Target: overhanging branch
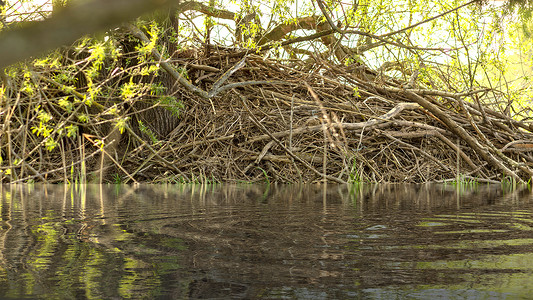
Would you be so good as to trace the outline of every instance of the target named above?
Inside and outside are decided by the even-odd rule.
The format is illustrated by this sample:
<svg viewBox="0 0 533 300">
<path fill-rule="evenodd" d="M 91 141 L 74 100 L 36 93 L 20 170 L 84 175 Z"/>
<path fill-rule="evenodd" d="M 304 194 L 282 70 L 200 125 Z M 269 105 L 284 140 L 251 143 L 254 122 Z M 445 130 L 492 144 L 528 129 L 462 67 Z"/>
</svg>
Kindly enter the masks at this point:
<svg viewBox="0 0 533 300">
<path fill-rule="evenodd" d="M 22 60 L 38 55 L 63 45 L 69 45 L 84 35 L 103 31 L 116 27 L 125 22 L 134 19 L 139 16 L 153 11 L 174 5 L 178 11 L 194 6 L 195 1 L 180 2 L 176 0 L 88 0 L 75 5 L 69 5 L 51 18 L 38 22 L 32 22 L 17 28 L 0 33 L 0 69 Z"/>
</svg>

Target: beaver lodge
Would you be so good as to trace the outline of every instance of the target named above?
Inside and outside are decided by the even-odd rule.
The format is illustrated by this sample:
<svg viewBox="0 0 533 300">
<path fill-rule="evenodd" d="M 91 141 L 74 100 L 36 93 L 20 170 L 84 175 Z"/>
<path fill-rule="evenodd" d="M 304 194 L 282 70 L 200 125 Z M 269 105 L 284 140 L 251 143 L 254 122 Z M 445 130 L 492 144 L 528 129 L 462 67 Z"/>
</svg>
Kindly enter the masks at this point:
<svg viewBox="0 0 533 300">
<path fill-rule="evenodd" d="M 31 62 L 9 67 L 1 99 L 1 182 L 157 182 L 283 182 L 404 182 L 415 183 L 454 180 L 476 180 L 480 182 L 500 182 L 507 179 L 527 183 L 533 174 L 533 125 L 527 121 L 529 110 L 511 105 L 510 95 L 496 89 L 479 85 L 461 89 L 448 80 L 452 75 L 446 68 L 414 61 L 408 64 L 388 63 L 374 68 L 357 59 L 348 61 L 338 58 L 354 50 L 336 43 L 332 29 L 316 28 L 316 42 L 326 46 L 326 52 L 296 52 L 291 55 L 278 55 L 277 49 L 289 49 L 295 40 L 278 38 L 276 44 L 260 40 L 257 48 L 249 49 L 238 45 L 227 47 L 211 43 L 196 43 L 182 47 L 142 26 L 128 25 L 111 33 L 112 38 L 104 42 L 86 38 Z"/>
</svg>

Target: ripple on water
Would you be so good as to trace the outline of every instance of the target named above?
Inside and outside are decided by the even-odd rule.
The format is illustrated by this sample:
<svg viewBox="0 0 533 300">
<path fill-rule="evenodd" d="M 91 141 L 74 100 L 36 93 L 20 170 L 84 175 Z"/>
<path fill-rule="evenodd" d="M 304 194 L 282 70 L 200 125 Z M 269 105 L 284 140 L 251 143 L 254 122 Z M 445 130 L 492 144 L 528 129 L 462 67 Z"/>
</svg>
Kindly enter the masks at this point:
<svg viewBox="0 0 533 300">
<path fill-rule="evenodd" d="M 88 186 L 85 191 L 46 186 L 0 192 L 0 298 L 40 297 L 45 298 L 179 298 L 283 298 L 322 299 L 345 298 L 412 298 L 429 299 L 468 298 L 495 299 L 530 295 L 533 270 L 532 205 L 527 193 L 521 191 L 515 195 L 490 187 L 459 193 L 437 186 L 358 186 L 294 186 L 220 186 L 210 188 L 189 186 L 128 186 L 112 187 Z"/>
</svg>

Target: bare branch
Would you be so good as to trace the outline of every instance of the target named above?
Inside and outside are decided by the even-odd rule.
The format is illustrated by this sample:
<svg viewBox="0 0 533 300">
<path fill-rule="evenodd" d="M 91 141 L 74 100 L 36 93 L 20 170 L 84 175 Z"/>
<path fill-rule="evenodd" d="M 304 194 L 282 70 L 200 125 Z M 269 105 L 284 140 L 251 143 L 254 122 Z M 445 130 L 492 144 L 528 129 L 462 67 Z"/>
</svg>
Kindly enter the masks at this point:
<svg viewBox="0 0 533 300">
<path fill-rule="evenodd" d="M 474 0 L 447 11 L 435 16 L 425 20 L 419 22 L 412 25 L 396 31 L 381 35 L 379 36 L 382 38 L 388 37 L 403 32 L 421 25 L 428 22 L 432 21 L 450 13 L 454 12 L 462 8 L 470 5 L 476 2 L 479 2 L 479 0 Z"/>
<path fill-rule="evenodd" d="M 294 22 L 287 24 L 281 24 L 277 26 L 265 35 L 258 41 L 257 45 L 261 46 L 269 42 L 278 41 L 280 40 L 288 34 L 293 31 L 300 30 L 298 29 L 317 30 L 317 22 L 318 16 L 309 16 L 303 17 L 298 19 Z"/>
<path fill-rule="evenodd" d="M 323 3 L 322 4 L 322 0 L 316 0 L 317 3 L 324 16 L 331 27 L 331 28 L 337 32 L 341 32 L 342 31 L 338 28 L 329 15 Z"/>
</svg>

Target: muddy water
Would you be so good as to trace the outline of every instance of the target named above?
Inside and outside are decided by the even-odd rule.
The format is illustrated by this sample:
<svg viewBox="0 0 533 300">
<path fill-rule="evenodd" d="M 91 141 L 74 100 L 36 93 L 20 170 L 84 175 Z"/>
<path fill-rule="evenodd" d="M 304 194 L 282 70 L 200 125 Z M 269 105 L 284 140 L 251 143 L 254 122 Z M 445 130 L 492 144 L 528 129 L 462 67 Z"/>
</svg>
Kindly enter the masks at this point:
<svg viewBox="0 0 533 300">
<path fill-rule="evenodd" d="M 210 186 L 83 186 L 76 189 L 65 186 L 18 186 L 0 187 L 0 298 L 90 299 L 155 298 L 175 299 L 194 298 L 236 298 L 327 299 L 366 298 L 389 299 L 408 298 L 423 299 L 444 298 L 503 299 L 529 298 L 533 293 L 533 195 L 527 190 L 506 191 L 499 186 L 479 186 L 469 189 L 438 185 L 410 186 L 287 186 L 228 185 Z"/>
</svg>

